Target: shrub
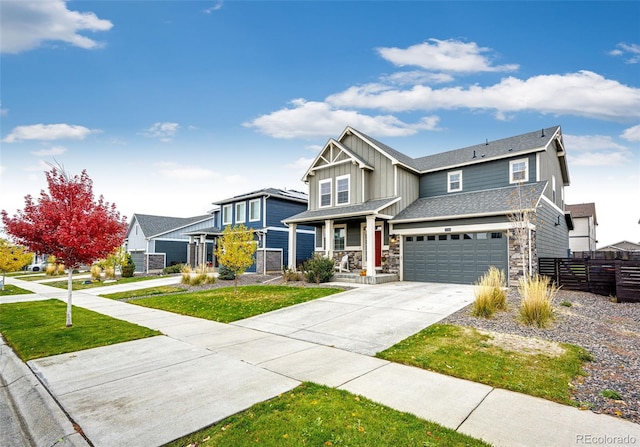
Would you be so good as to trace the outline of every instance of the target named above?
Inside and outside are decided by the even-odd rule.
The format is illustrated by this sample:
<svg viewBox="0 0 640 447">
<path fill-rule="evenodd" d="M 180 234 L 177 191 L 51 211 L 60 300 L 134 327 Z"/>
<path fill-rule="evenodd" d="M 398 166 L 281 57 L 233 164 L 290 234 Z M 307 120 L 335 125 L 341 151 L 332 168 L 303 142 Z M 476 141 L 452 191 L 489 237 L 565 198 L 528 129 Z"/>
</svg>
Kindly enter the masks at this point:
<svg viewBox="0 0 640 447">
<path fill-rule="evenodd" d="M 163 269 L 163 274 L 174 274 L 181 273 L 181 271 L 182 267 L 186 264 L 175 264 L 171 266 L 168 266 Z"/>
<path fill-rule="evenodd" d="M 321 283 L 330 281 L 332 279 L 334 272 L 335 264 L 333 260 L 326 258 L 321 255 L 314 255 L 314 257 L 306 261 L 303 266 L 304 274 L 307 282 Z"/>
<path fill-rule="evenodd" d="M 600 394 L 601 396 L 609 399 L 618 400 L 622 400 L 622 398 L 620 394 L 614 390 L 608 389 L 603 389 Z"/>
<path fill-rule="evenodd" d="M 192 268 L 188 265 L 183 265 L 180 269 L 181 277 L 181 283 L 189 285 L 190 283 Z"/>
<path fill-rule="evenodd" d="M 534 325 L 541 328 L 545 328 L 554 317 L 552 305 L 553 300 L 557 293 L 558 289 L 555 285 L 551 284 L 548 277 L 535 275 L 537 276 L 530 278 L 521 278 L 518 289 L 521 296 L 520 318 L 523 323 L 529 325 Z"/>
<path fill-rule="evenodd" d="M 105 278 L 108 279 L 114 279 L 116 278 L 116 274 L 115 269 L 114 267 L 107 267 L 105 270 Z"/>
<path fill-rule="evenodd" d="M 235 274 L 232 270 L 228 268 L 223 265 L 220 265 L 218 272 L 218 278 L 224 280 L 234 280 L 235 278 Z"/>
<path fill-rule="evenodd" d="M 121 276 L 124 277 L 132 277 L 134 276 L 135 268 L 135 264 L 130 253 L 127 253 L 121 266 Z"/>
<path fill-rule="evenodd" d="M 98 264 L 93 264 L 90 269 L 91 279 L 94 281 L 99 281 L 101 277 L 102 269 Z"/>
<path fill-rule="evenodd" d="M 302 277 L 300 273 L 292 269 L 287 268 L 283 268 L 283 274 L 282 272 L 283 279 L 285 282 L 294 281 L 299 281 L 303 278 Z"/>
<path fill-rule="evenodd" d="M 475 316 L 488 318 L 492 317 L 496 310 L 506 310 L 507 306 L 507 302 L 506 283 L 504 271 L 500 270 L 493 266 L 480 278 L 476 284 L 475 293 L 475 299 L 471 313 Z"/>
</svg>

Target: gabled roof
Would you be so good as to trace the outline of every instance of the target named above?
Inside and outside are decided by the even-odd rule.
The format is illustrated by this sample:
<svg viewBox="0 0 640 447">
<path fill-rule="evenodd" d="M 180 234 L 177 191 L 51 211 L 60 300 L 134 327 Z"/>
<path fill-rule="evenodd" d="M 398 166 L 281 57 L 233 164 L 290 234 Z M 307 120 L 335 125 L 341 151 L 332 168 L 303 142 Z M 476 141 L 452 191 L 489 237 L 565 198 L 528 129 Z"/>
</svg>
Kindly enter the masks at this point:
<svg viewBox="0 0 640 447">
<path fill-rule="evenodd" d="M 597 225 L 597 220 L 596 216 L 595 203 L 583 203 L 581 204 L 574 204 L 570 205 L 565 203 L 565 211 L 571 214 L 572 218 L 594 217 L 594 224 Z"/>
<path fill-rule="evenodd" d="M 640 244 L 624 240 L 614 244 L 599 248 L 595 251 L 640 251 Z"/>
<path fill-rule="evenodd" d="M 353 152 L 350 148 L 344 146 L 341 142 L 334 139 L 330 139 L 319 153 L 303 176 L 302 181 L 306 182 L 309 176 L 314 174 L 315 170 L 347 161 L 351 161 L 356 164 L 361 168 L 371 170 L 375 169 L 370 164 L 361 157 Z M 331 154 L 328 159 L 324 155 L 328 150 Z M 333 153 L 332 149 L 337 149 L 336 153 Z"/>
<path fill-rule="evenodd" d="M 239 195 L 215 202 L 212 203 L 215 205 L 219 205 L 255 198 L 266 196 L 278 198 L 294 202 L 304 203 L 304 204 L 308 203 L 308 196 L 306 193 L 294 190 L 286 190 L 275 188 L 264 188 L 262 189 Z"/>
<path fill-rule="evenodd" d="M 392 219 L 391 223 L 397 223 L 418 221 L 441 220 L 451 218 L 459 219 L 459 218 L 509 214 L 515 210 L 514 202 L 518 199 L 518 186 L 511 186 L 507 187 L 463 193 L 445 195 L 418 199 L 411 204 Z M 525 205 L 537 206 L 548 182 L 544 181 L 525 185 L 520 187 L 521 201 L 527 209 L 531 209 Z"/>
<path fill-rule="evenodd" d="M 286 224 L 302 222 L 308 223 L 315 221 L 319 222 L 328 219 L 346 218 L 358 216 L 359 217 L 366 215 L 377 214 L 394 203 L 400 200 L 400 198 L 384 198 L 386 199 L 371 200 L 360 204 L 348 206 L 334 207 L 324 209 L 312 210 L 308 210 L 292 216 L 281 221 Z"/>
<path fill-rule="evenodd" d="M 351 127 L 347 127 L 343 132 L 340 138 L 341 141 L 346 135 L 353 133 L 383 154 L 392 161 L 393 164 L 400 164 L 414 171 L 418 171 L 419 169 L 416 164 L 414 159 L 373 138 Z"/>
<path fill-rule="evenodd" d="M 210 214 L 184 218 L 152 215 L 140 214 L 134 214 L 129 227 L 130 232 L 135 221 L 137 221 L 145 237 L 148 238 L 156 236 L 185 227 L 189 225 L 207 220 L 213 218 Z"/>
<path fill-rule="evenodd" d="M 483 143 L 463 148 L 422 157 L 415 159 L 416 166 L 423 173 L 462 166 L 479 162 L 511 157 L 517 154 L 525 154 L 545 150 L 550 143 L 559 135 L 560 125 L 537 131 L 493 141 L 487 141 Z"/>
</svg>

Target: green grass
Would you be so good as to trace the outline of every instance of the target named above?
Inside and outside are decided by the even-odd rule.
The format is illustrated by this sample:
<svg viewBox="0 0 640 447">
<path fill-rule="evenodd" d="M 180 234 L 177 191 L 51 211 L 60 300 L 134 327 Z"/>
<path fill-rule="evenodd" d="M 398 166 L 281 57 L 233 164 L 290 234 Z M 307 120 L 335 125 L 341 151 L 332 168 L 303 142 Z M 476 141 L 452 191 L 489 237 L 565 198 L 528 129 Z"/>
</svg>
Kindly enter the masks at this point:
<svg viewBox="0 0 640 447">
<path fill-rule="evenodd" d="M 341 446 L 359 447 L 412 446 L 420 447 L 437 446 L 488 446 L 481 441 L 416 417 L 407 413 L 403 413 L 347 392 L 310 383 L 304 383 L 296 388 L 271 400 L 254 405 L 245 411 L 223 420 L 217 424 L 166 445 L 170 447 L 196 446 L 200 447 L 231 446 L 238 447 L 259 445 L 267 447 L 298 446 L 316 446 L 320 447 Z"/>
<path fill-rule="evenodd" d="M 18 279 L 22 281 L 38 281 L 50 278 L 52 278 L 51 276 L 47 276 L 44 272 L 24 272 L 23 274 L 17 275 L 10 275 L 13 276 L 18 276 L 17 280 Z"/>
<path fill-rule="evenodd" d="M 157 295 L 165 295 L 179 293 L 185 293 L 186 289 L 182 287 L 172 286 L 160 286 L 141 289 L 130 291 L 99 295 L 99 296 L 115 300 L 122 300 L 133 299 Z"/>
<path fill-rule="evenodd" d="M 590 354 L 578 346 L 567 344 L 559 344 L 565 349 L 565 353 L 557 357 L 541 354 L 530 354 L 507 350 L 489 343 L 490 336 L 474 329 L 451 325 L 436 324 L 408 338 L 377 355 L 381 358 L 438 372 L 449 375 L 570 405 L 578 405 L 570 397 L 570 382 L 577 376 L 583 374 L 582 363 L 591 359 Z"/>
<path fill-rule="evenodd" d="M 18 295 L 23 294 L 31 294 L 32 292 L 28 290 L 23 289 L 14 285 L 6 284 L 5 283 L 4 290 L 0 290 L 0 296 Z"/>
<path fill-rule="evenodd" d="M 181 314 L 227 323 L 260 314 L 270 311 L 334 294 L 342 291 L 343 289 L 318 287 L 296 287 L 282 286 L 256 285 L 238 287 L 238 293 L 236 294 L 233 287 L 226 287 L 197 292 L 145 298 L 130 301 L 131 303 Z"/>
<path fill-rule="evenodd" d="M 23 361 L 59 354 L 71 352 L 154 336 L 162 333 L 81 308 L 72 307 L 73 327 L 65 327 L 66 303 L 58 300 L 47 300 L 24 303 L 8 303 L 0 305 L 0 331 L 8 343 Z"/>
<path fill-rule="evenodd" d="M 113 282 L 108 282 L 100 281 L 84 283 L 90 281 L 90 278 L 72 280 L 72 290 L 81 290 L 120 284 L 130 283 L 162 278 L 164 276 L 135 276 L 128 278 L 120 278 Z M 68 279 L 64 279 L 59 281 L 47 282 L 46 285 L 67 290 L 68 284 Z"/>
</svg>

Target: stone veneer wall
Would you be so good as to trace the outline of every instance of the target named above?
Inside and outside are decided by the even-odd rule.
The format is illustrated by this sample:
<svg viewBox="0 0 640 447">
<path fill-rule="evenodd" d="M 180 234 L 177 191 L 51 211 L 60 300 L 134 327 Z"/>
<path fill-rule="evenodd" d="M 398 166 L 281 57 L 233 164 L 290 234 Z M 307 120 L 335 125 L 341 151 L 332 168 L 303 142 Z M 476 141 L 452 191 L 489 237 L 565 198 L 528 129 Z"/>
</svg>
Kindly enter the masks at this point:
<svg viewBox="0 0 640 447">
<path fill-rule="evenodd" d="M 508 233 L 509 242 L 508 246 L 509 268 L 508 286 L 518 286 L 519 280 L 524 274 L 522 266 L 522 253 L 520 245 L 510 230 Z M 535 276 L 538 272 L 538 260 L 536 246 L 536 231 L 531 231 L 531 246 L 532 250 L 531 257 L 531 267 L 532 275 Z M 526 261 L 528 261 L 529 251 L 528 246 L 525 246 L 525 256 L 527 257 Z"/>
</svg>

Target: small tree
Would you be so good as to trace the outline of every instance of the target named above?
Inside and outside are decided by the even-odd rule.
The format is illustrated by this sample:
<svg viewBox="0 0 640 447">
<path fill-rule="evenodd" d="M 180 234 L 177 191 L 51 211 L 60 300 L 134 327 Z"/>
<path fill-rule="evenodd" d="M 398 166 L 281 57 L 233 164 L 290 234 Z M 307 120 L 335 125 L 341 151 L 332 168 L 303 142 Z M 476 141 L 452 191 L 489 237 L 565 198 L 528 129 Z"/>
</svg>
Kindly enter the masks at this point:
<svg viewBox="0 0 640 447">
<path fill-rule="evenodd" d="M 27 248 L 16 245 L 10 243 L 4 239 L 0 239 L 0 270 L 3 276 L 1 286 L 1 290 L 5 290 L 6 273 L 14 272 L 31 263 L 33 259 L 33 253 L 28 252 Z"/>
<path fill-rule="evenodd" d="M 244 273 L 254 262 L 254 254 L 257 248 L 254 238 L 254 231 L 239 223 L 238 225 L 225 227 L 223 234 L 218 243 L 215 254 L 220 264 L 231 270 L 235 274 L 234 283 L 234 290 L 237 294 L 237 286 L 238 276 Z"/>
<path fill-rule="evenodd" d="M 31 195 L 25 196 L 25 208 L 10 218 L 4 209 L 1 213 L 6 232 L 12 236 L 18 243 L 37 253 L 47 253 L 56 257 L 57 261 L 64 264 L 68 270 L 68 293 L 66 317 L 66 327 L 72 327 L 72 270 L 84 264 L 91 265 L 95 260 L 107 257 L 114 249 L 122 244 L 126 235 L 127 227 L 126 219 L 117 212 L 115 205 L 105 202 L 101 195 L 96 202 L 93 192 L 93 183 L 84 169 L 80 175 L 71 177 L 61 168 L 52 166 L 51 170 L 45 173 L 50 192 L 41 191 L 39 200 L 35 203 Z"/>
</svg>

